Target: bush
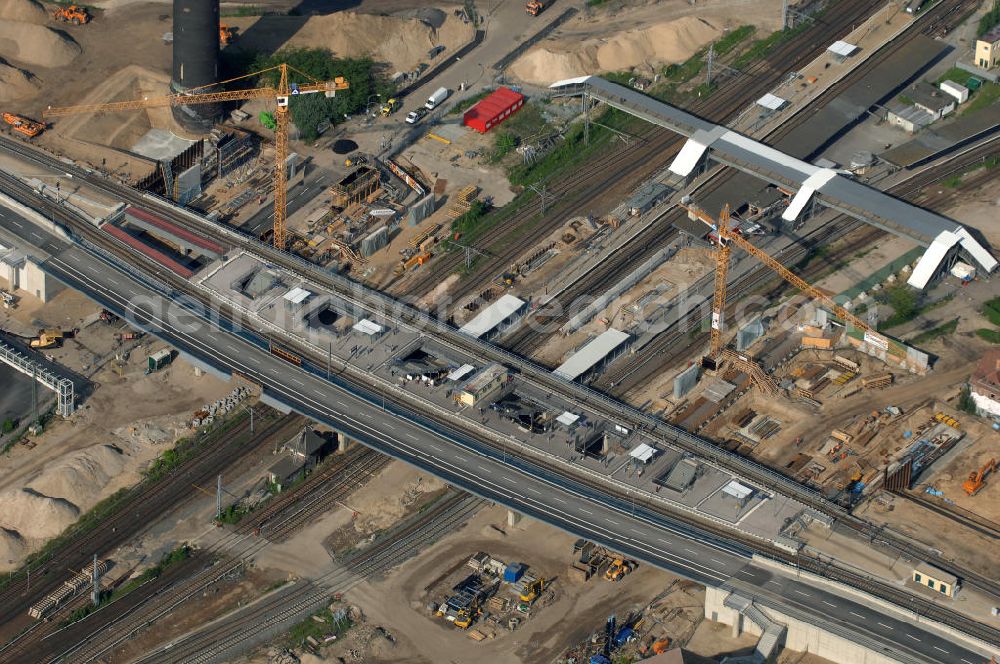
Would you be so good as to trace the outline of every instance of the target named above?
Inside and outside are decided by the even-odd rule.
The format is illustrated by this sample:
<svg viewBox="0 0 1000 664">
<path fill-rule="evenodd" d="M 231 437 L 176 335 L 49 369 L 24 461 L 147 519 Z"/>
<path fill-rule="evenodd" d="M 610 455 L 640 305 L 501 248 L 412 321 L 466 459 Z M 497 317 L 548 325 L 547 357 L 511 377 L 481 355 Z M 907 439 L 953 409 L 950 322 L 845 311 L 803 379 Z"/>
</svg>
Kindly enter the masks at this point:
<svg viewBox="0 0 1000 664">
<path fill-rule="evenodd" d="M 1000 0 L 995 0 L 991 9 L 980 19 L 976 35 L 980 37 L 984 35 L 1000 23 Z"/>
<path fill-rule="evenodd" d="M 884 329 L 900 325 L 913 319 L 920 313 L 918 306 L 917 292 L 905 286 L 894 286 L 883 291 L 878 299 L 892 307 L 894 312 L 880 327 Z"/>
<path fill-rule="evenodd" d="M 997 330 L 981 328 L 976 330 L 977 336 L 993 344 L 1000 344 L 1000 330 Z"/>
<path fill-rule="evenodd" d="M 516 149 L 519 143 L 518 137 L 514 134 L 510 132 L 505 132 L 498 135 L 495 142 L 495 150 L 493 158 L 498 161 L 512 151 Z"/>
<path fill-rule="evenodd" d="M 2 433 L 6 434 L 11 432 L 16 428 L 16 423 L 13 419 L 8 417 L 3 421 L 2 426 Z"/>
</svg>

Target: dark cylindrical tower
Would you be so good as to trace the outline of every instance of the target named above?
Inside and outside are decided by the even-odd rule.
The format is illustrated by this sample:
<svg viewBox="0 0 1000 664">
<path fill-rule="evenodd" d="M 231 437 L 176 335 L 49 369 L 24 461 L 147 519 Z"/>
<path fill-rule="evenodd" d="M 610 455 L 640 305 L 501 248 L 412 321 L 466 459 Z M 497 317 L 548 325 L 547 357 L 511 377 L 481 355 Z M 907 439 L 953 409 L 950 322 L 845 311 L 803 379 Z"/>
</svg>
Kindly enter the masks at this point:
<svg viewBox="0 0 1000 664">
<path fill-rule="evenodd" d="M 173 0 L 173 72 L 171 86 L 173 92 L 178 93 L 218 82 L 220 4 L 219 0 Z M 191 131 L 205 133 L 211 130 L 222 111 L 219 104 L 196 104 L 189 106 L 177 106 L 172 109 L 175 118 L 182 126 Z"/>
</svg>

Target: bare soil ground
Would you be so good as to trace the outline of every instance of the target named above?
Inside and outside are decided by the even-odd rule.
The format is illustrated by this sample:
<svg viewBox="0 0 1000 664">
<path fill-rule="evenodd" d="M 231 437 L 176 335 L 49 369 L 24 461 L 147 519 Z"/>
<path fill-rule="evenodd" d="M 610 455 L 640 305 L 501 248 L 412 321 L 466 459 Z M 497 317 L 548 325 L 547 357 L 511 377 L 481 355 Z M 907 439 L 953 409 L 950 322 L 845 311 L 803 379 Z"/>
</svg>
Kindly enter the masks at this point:
<svg viewBox="0 0 1000 664">
<path fill-rule="evenodd" d="M 780 3 L 775 0 L 741 0 L 734 2 L 711 1 L 694 4 L 677 0 L 665 0 L 657 2 L 631 2 L 609 3 L 605 7 L 585 12 L 559 29 L 554 37 L 544 40 L 516 61 L 510 68 L 512 75 L 528 83 L 546 86 L 554 81 L 581 75 L 633 70 L 652 75 L 661 65 L 684 61 L 700 48 L 722 36 L 727 30 L 746 23 L 758 25 L 765 32 L 775 29 L 780 15 Z"/>
<path fill-rule="evenodd" d="M 65 290 L 44 305 L 29 296 L 22 299 L 17 309 L 0 312 L 0 327 L 18 334 L 33 334 L 38 327 L 82 328 L 76 338 L 67 340 L 62 348 L 46 353 L 63 366 L 91 376 L 93 391 L 69 420 L 54 419 L 43 434 L 31 440 L 32 446 L 16 445 L 0 459 L 0 502 L 9 518 L 0 517 L 4 538 L 0 543 L 0 570 L 16 566 L 21 557 L 73 522 L 77 516 L 114 491 L 138 481 L 141 469 L 179 436 L 187 433 L 193 411 L 231 391 L 230 385 L 206 375 L 195 377 L 191 367 L 180 360 L 161 372 L 144 376 L 146 352 L 163 344 L 147 341 L 132 351 L 121 376 L 103 363 L 116 347 L 113 336 L 119 329 L 99 322 L 87 323 L 95 318 L 98 308 L 77 292 Z M 31 519 L 15 518 L 19 515 L 34 514 Z"/>
</svg>

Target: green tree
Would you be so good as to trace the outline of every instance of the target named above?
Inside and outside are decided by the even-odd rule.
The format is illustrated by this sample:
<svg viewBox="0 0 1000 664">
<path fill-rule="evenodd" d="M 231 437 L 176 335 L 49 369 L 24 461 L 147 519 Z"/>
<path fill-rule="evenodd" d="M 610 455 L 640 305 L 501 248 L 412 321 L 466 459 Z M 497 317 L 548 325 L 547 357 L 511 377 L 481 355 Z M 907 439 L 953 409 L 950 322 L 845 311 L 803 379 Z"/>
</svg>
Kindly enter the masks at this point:
<svg viewBox="0 0 1000 664">
<path fill-rule="evenodd" d="M 3 421 L 2 426 L 2 433 L 9 433 L 13 431 L 16 425 L 15 421 L 11 418 L 8 417 Z"/>
<path fill-rule="evenodd" d="M 970 387 L 967 385 L 962 388 L 960 392 L 957 408 L 962 411 L 973 414 L 977 414 L 977 408 L 975 403 L 971 396 L 971 392 Z"/>
<path fill-rule="evenodd" d="M 293 96 L 289 102 L 292 119 L 304 140 L 313 140 L 318 136 L 317 126 L 326 121 L 336 124 L 343 121 L 345 116 L 363 110 L 372 95 L 381 94 L 383 101 L 395 92 L 392 84 L 376 75 L 374 62 L 369 58 L 336 58 L 330 50 L 321 48 L 287 48 L 270 55 L 260 55 L 251 66 L 251 71 L 261 71 L 273 68 L 282 63 L 288 64 L 293 70 L 290 74 L 290 83 L 308 83 L 310 78 L 321 81 L 332 80 L 338 76 L 343 76 L 349 84 L 349 89 L 338 91 L 335 97 L 329 98 L 322 94 Z M 273 69 L 262 75 L 262 82 L 274 86 L 278 84 L 280 73 Z"/>
</svg>

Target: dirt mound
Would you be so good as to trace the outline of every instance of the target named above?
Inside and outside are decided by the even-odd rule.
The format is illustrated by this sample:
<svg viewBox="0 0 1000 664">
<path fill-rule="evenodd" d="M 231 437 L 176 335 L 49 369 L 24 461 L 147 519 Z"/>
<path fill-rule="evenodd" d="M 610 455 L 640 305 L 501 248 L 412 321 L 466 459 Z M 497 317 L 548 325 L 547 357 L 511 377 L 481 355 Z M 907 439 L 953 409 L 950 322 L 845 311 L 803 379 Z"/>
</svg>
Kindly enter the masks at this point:
<svg viewBox="0 0 1000 664">
<path fill-rule="evenodd" d="M 57 535 L 78 519 L 80 512 L 75 505 L 64 499 L 50 497 L 33 490 L 27 489 L 10 490 L 0 494 L 0 528 L 13 531 L 25 539 L 46 539 Z"/>
<path fill-rule="evenodd" d="M 19 69 L 0 62 L 0 102 L 6 102 L 32 96 L 37 93 L 38 86 L 27 73 Z"/>
<path fill-rule="evenodd" d="M 589 74 L 624 71 L 643 65 L 651 67 L 684 61 L 700 48 L 717 38 L 723 33 L 723 27 L 697 17 L 683 17 L 675 20 L 651 24 L 644 28 L 619 32 L 596 38 L 555 40 L 531 49 L 511 66 L 510 71 L 514 76 L 528 83 L 547 85 L 555 81 Z"/>
<path fill-rule="evenodd" d="M 0 0 L 0 20 L 7 21 L 18 21 L 36 24 L 44 24 L 48 21 L 48 16 L 43 6 L 34 0 Z"/>
<path fill-rule="evenodd" d="M 44 67 L 62 67 L 73 61 L 81 52 L 80 46 L 70 38 L 47 27 L 19 21 L 3 20 L 0 24 L 0 57 L 26 64 Z"/>
<path fill-rule="evenodd" d="M 5 571 L 16 565 L 10 565 L 7 561 L 19 561 L 27 552 L 27 546 L 23 539 L 16 531 L 0 528 L 0 570 Z"/>
<path fill-rule="evenodd" d="M 474 27 L 449 14 L 441 23 L 440 28 L 435 28 L 416 18 L 406 18 L 360 14 L 349 12 L 337 12 L 329 15 L 312 17 L 290 41 L 289 46 L 324 47 L 343 57 L 371 56 L 376 61 L 389 63 L 394 70 L 403 71 L 412 70 L 419 62 L 427 62 L 429 49 L 442 44 L 449 51 L 467 43 L 474 35 Z"/>
<path fill-rule="evenodd" d="M 41 475 L 29 484 L 29 488 L 47 496 L 64 499 L 71 502 L 75 507 L 87 508 L 98 500 L 99 496 L 112 479 L 121 474 L 126 464 L 126 460 L 121 450 L 109 445 L 95 445 L 74 452 L 58 460 L 46 465 Z"/>
</svg>

